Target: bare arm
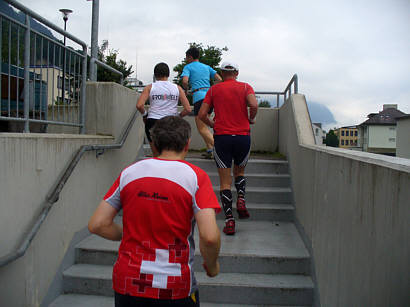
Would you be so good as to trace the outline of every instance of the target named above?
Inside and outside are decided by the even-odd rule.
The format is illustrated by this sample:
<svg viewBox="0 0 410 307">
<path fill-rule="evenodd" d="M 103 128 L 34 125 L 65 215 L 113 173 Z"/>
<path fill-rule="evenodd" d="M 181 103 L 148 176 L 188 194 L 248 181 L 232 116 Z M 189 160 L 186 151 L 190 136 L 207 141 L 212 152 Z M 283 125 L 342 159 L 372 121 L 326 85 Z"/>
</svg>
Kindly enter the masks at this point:
<svg viewBox="0 0 410 307">
<path fill-rule="evenodd" d="M 89 221 L 88 226 L 89 231 L 104 238 L 115 241 L 119 241 L 122 239 L 122 235 L 123 229 L 121 225 L 114 223 L 114 218 L 117 214 L 117 210 L 113 207 L 106 201 L 102 200 L 92 216 Z"/>
<path fill-rule="evenodd" d="M 210 106 L 206 103 L 202 103 L 201 107 L 198 113 L 198 116 L 200 120 L 201 120 L 207 125 L 212 128 L 213 128 L 214 124 L 213 120 L 212 120 L 208 117 L 208 113 L 210 109 Z"/>
<path fill-rule="evenodd" d="M 188 90 L 189 86 L 189 78 L 188 76 L 184 76 L 182 79 L 182 87 L 186 90 Z"/>
<path fill-rule="evenodd" d="M 220 247 L 220 234 L 219 229 L 216 223 L 215 213 L 214 209 L 208 208 L 199 211 L 195 214 L 195 218 L 197 222 L 199 232 L 200 248 L 201 254 L 204 260 L 204 268 L 206 269 L 208 277 L 215 277 L 219 272 L 219 265 L 218 258 Z"/>
<path fill-rule="evenodd" d="M 183 89 L 179 86 L 178 85 L 179 95 L 179 99 L 184 109 L 180 114 L 181 117 L 185 116 L 191 113 L 192 110 L 188 100 Z"/>
<path fill-rule="evenodd" d="M 253 123 L 257 113 L 258 105 L 256 98 L 254 94 L 250 94 L 246 97 L 247 103 L 248 108 L 249 106 L 249 121 L 252 125 Z"/>
<path fill-rule="evenodd" d="M 215 84 L 216 84 L 222 81 L 222 80 L 221 76 L 217 73 L 216 72 L 214 76 Z"/>
<path fill-rule="evenodd" d="M 149 97 L 149 94 L 151 90 L 152 85 L 151 84 L 147 86 L 146 86 L 140 96 L 137 102 L 136 108 L 138 109 L 141 114 L 143 114 L 145 113 L 145 109 L 144 106 Z"/>
</svg>

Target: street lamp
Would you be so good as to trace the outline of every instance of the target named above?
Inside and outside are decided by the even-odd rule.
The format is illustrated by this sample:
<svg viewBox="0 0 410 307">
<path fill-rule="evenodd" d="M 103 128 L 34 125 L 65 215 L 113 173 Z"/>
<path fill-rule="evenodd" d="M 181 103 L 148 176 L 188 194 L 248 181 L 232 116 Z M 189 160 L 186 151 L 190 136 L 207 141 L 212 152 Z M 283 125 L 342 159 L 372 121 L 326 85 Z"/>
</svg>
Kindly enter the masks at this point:
<svg viewBox="0 0 410 307">
<path fill-rule="evenodd" d="M 63 69 L 62 88 L 62 102 L 64 105 L 65 101 L 65 76 L 66 58 L 66 47 L 65 49 L 66 41 L 66 37 L 64 33 L 64 42 L 63 61 Z M 73 12 L 72 10 L 68 9 L 60 9 L 59 11 L 61 12 L 63 16 L 64 26 L 64 31 L 66 31 L 66 24 L 68 19 L 68 15 Z"/>
</svg>

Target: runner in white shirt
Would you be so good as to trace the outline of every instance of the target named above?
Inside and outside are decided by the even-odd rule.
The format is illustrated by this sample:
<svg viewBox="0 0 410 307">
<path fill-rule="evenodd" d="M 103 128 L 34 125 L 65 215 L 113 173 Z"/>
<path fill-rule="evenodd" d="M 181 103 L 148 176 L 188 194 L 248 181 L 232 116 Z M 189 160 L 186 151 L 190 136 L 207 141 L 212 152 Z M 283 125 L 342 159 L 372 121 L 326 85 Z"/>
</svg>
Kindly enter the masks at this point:
<svg viewBox="0 0 410 307">
<path fill-rule="evenodd" d="M 165 63 L 158 63 L 154 68 L 154 74 L 156 81 L 153 83 L 145 87 L 137 102 L 137 108 L 142 115 L 145 125 L 145 131 L 154 156 L 158 156 L 158 153 L 152 142 L 150 134 L 150 130 L 158 119 L 171 115 L 177 115 L 178 113 L 177 108 L 179 100 L 183 107 L 182 113 L 178 114 L 182 117 L 191 113 L 191 107 L 183 89 L 179 86 L 173 83 L 168 81 L 169 73 L 170 73 L 168 65 Z M 144 105 L 149 98 L 150 106 L 148 111 L 145 110 Z"/>
</svg>

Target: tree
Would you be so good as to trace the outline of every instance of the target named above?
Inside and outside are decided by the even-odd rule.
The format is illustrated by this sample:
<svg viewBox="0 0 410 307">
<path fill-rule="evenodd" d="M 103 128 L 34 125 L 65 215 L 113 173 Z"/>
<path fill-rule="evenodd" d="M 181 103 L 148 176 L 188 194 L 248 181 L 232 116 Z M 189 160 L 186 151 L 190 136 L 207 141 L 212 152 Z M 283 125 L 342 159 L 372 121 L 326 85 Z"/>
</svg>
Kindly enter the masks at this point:
<svg viewBox="0 0 410 307">
<path fill-rule="evenodd" d="M 325 143 L 327 146 L 334 147 L 338 147 L 339 145 L 339 141 L 338 137 L 334 132 L 334 130 L 330 129 L 328 133 L 326 134 Z"/>
<path fill-rule="evenodd" d="M 105 39 L 99 48 L 98 53 L 98 59 L 103 62 L 110 66 L 119 71 L 123 74 L 124 81 L 123 85 L 126 86 L 126 82 L 125 79 L 133 73 L 132 69 L 132 65 L 127 67 L 126 61 L 117 58 L 118 54 L 118 50 L 112 49 L 108 49 L 108 41 Z M 97 74 L 97 81 L 110 81 L 120 83 L 121 76 L 101 67 L 98 67 Z"/>
<path fill-rule="evenodd" d="M 260 101 L 258 105 L 258 107 L 263 107 L 270 108 L 271 106 L 269 102 L 270 101 L 264 100 L 262 101 Z"/>
<path fill-rule="evenodd" d="M 194 43 L 189 43 L 189 48 L 194 47 L 198 48 L 200 53 L 199 61 L 210 66 L 219 72 L 218 67 L 222 59 L 222 53 L 225 51 L 229 51 L 227 47 L 220 48 L 213 46 L 207 46 L 205 49 L 202 43 L 198 43 L 192 42 Z M 174 72 L 177 72 L 177 76 L 173 79 L 174 83 L 180 84 L 181 82 L 180 77 L 182 73 L 183 67 L 187 64 L 184 58 L 181 63 L 176 65 L 173 69 Z"/>
</svg>

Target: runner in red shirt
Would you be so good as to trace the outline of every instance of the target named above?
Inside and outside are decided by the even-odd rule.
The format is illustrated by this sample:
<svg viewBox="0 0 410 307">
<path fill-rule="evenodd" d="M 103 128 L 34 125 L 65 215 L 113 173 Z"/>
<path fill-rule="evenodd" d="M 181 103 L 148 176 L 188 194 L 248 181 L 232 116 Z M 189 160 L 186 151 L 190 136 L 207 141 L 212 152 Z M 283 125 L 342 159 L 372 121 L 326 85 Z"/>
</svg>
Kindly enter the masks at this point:
<svg viewBox="0 0 410 307">
<path fill-rule="evenodd" d="M 157 121 L 151 131 L 153 143 L 159 153 L 159 157 L 139 161 L 124 169 L 107 193 L 88 223 L 91 232 L 111 240 L 121 240 L 118 257 L 113 270 L 113 287 L 115 291 L 115 306 L 150 306 L 158 302 L 163 306 L 199 306 L 198 290 L 192 268 L 194 259 L 195 245 L 193 238 L 195 222 L 198 223 L 200 249 L 208 276 L 212 277 L 217 275 L 219 271 L 218 257 L 220 245 L 220 236 L 215 217 L 215 211 L 219 211 L 220 207 L 207 174 L 201 169 L 185 161 L 184 158 L 188 150 L 190 134 L 190 125 L 178 116 L 167 116 Z M 123 222 L 122 226 L 112 221 L 121 208 L 123 212 Z"/>
<path fill-rule="evenodd" d="M 257 101 L 253 89 L 249 84 L 236 81 L 239 69 L 237 65 L 229 62 L 224 62 L 221 66 L 221 73 L 223 82 L 216 84 L 209 89 L 199 112 L 199 118 L 206 124 L 214 129 L 214 158 L 216 162 L 220 179 L 220 195 L 226 218 L 225 223 L 224 232 L 228 235 L 233 235 L 235 232 L 235 221 L 232 212 L 232 200 L 231 185 L 232 181 L 231 170 L 232 160 L 234 160 L 234 166 L 233 171 L 237 193 L 237 201 L 236 206 L 239 218 L 250 218 L 245 203 L 245 192 L 246 180 L 244 176 L 246 164 L 249 158 L 251 141 L 250 138 L 250 124 L 254 123 L 255 118 L 257 111 Z M 214 108 L 215 116 L 213 120 L 209 119 L 206 115 L 212 106 Z"/>
</svg>

